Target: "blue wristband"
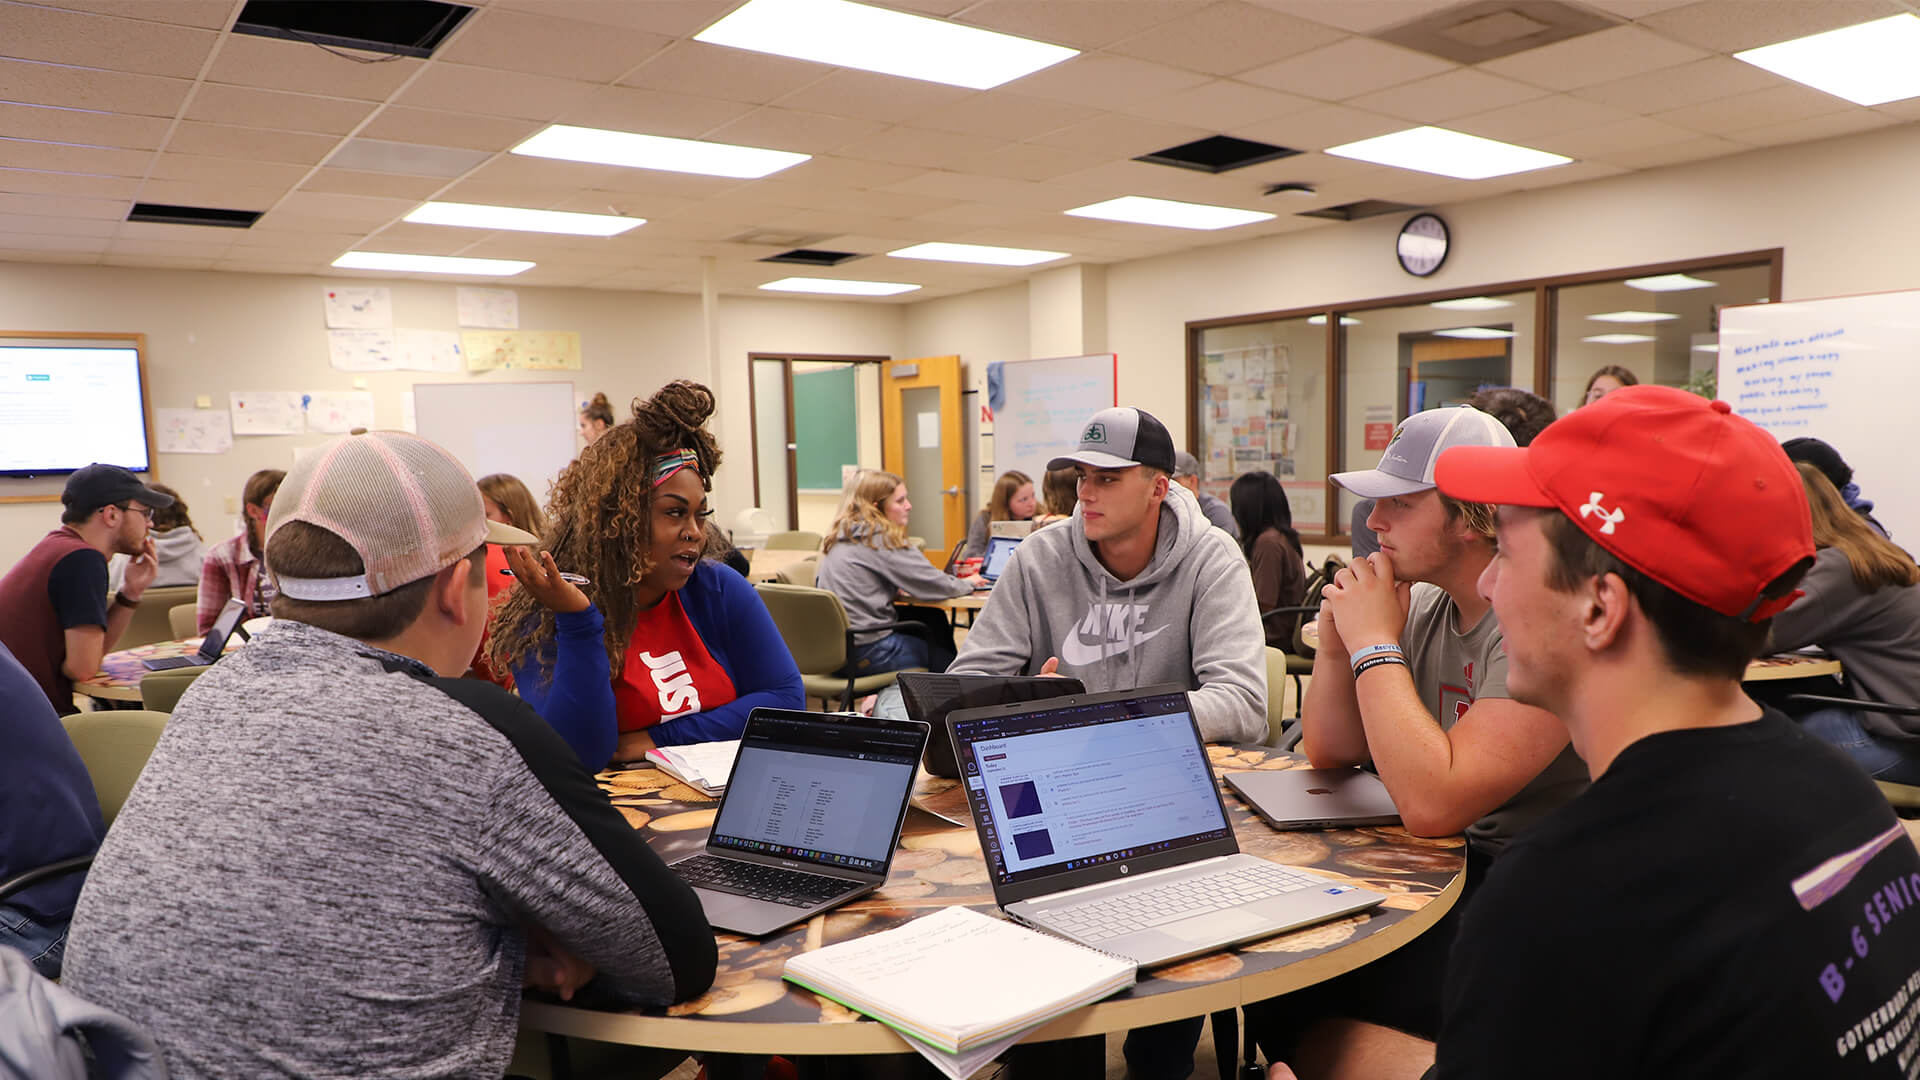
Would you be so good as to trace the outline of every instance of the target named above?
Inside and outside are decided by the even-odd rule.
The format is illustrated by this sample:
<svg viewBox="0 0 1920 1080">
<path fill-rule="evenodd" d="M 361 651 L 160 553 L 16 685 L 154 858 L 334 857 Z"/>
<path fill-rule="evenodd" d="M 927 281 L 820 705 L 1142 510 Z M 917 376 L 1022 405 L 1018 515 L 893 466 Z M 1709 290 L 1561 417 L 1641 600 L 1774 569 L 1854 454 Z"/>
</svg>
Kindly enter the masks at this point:
<svg viewBox="0 0 1920 1080">
<path fill-rule="evenodd" d="M 1404 651 L 1398 643 L 1383 643 L 1363 647 L 1350 655 L 1350 664 L 1357 669 L 1360 663 L 1371 657 L 1384 654 L 1398 656 L 1404 658 Z"/>
</svg>

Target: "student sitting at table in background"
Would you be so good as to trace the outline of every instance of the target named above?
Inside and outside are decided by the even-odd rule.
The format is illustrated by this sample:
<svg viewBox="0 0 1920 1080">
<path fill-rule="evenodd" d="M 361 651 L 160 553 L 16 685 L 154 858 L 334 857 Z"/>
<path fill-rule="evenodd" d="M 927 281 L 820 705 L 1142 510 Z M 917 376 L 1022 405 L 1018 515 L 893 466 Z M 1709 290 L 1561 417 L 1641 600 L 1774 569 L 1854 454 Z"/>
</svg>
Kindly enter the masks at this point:
<svg viewBox="0 0 1920 1080">
<path fill-rule="evenodd" d="M 523 984 L 569 996 L 586 986 L 623 1007 L 667 1004 L 704 993 L 716 972 L 716 949 L 698 899 L 624 822 L 570 749 L 528 705 L 493 685 L 462 678 L 487 614 L 483 544 L 532 544 L 535 538 L 487 520 L 473 479 L 447 451 L 405 432 L 377 432 L 333 440 L 294 464 L 267 524 L 267 556 L 279 586 L 272 625 L 197 681 L 181 700 L 89 874 L 74 917 L 66 961 L 66 987 L 145 1026 L 177 1076 L 501 1076 L 513 1049 Z"/>
<path fill-rule="evenodd" d="M 269 615 L 274 588 L 262 557 L 264 528 L 278 488 L 286 474 L 279 469 L 263 469 L 250 476 L 243 489 L 243 531 L 209 550 L 201 568 L 196 607 L 197 634 L 206 634 L 230 598 L 240 599 L 247 607 L 247 618 Z"/>
<path fill-rule="evenodd" d="M 95 463 L 73 472 L 64 486 L 60 527 L 47 534 L 0 578 L 0 641 L 40 685 L 56 712 L 64 716 L 78 711 L 73 700 L 73 683 L 93 676 L 124 632 L 157 571 L 157 560 L 148 532 L 153 513 L 170 502 L 170 497 L 143 484 L 126 469 Z M 107 556 L 117 553 L 131 557 L 121 589 L 107 598 Z"/>
<path fill-rule="evenodd" d="M 1070 519 L 1077 504 L 1078 471 L 1072 467 L 1046 470 L 1041 481 L 1041 502 L 1034 519 L 1034 529 Z"/>
<path fill-rule="evenodd" d="M 520 548 L 507 553 L 518 585 L 494 612 L 487 660 L 493 671 L 511 670 L 519 693 L 557 729 L 591 769 L 643 757 L 652 746 L 738 739 L 753 707 L 805 708 L 803 685 L 789 649 L 752 586 L 733 570 L 702 558 L 707 545 L 707 494 L 721 451 L 705 425 L 715 409 L 712 392 L 699 384 L 677 380 L 634 408 L 633 418 L 602 435 L 562 472 L 553 489 L 540 557 Z M 562 576 L 562 570 L 587 578 L 578 586 Z"/>
<path fill-rule="evenodd" d="M 1822 440 L 1812 437 L 1799 437 L 1784 441 L 1781 446 L 1791 461 L 1814 465 L 1831 483 L 1847 506 L 1858 514 L 1877 532 L 1884 537 L 1890 537 L 1888 530 L 1872 515 L 1876 504 L 1863 496 L 1859 487 L 1855 482 L 1852 468 L 1834 447 Z"/>
<path fill-rule="evenodd" d="M 1306 579 L 1303 551 L 1298 534 L 1291 523 L 1290 503 L 1280 482 L 1271 472 L 1255 471 L 1236 477 L 1230 491 L 1232 512 L 1239 525 L 1240 546 L 1249 564 L 1259 611 L 1303 605 Z M 1267 645 L 1291 652 L 1298 616 L 1273 616 L 1264 622 Z"/>
<path fill-rule="evenodd" d="M 543 535 L 546 525 L 545 516 L 524 483 L 511 474 L 495 473 L 481 478 L 476 482 L 488 520 L 508 525 L 535 536 Z M 488 544 L 486 551 L 486 575 L 489 605 L 497 603 L 501 595 L 510 589 L 514 581 L 504 545 Z M 484 633 L 472 663 L 472 674 L 511 689 L 513 682 L 510 674 L 493 670 L 486 662 L 487 638 Z"/>
<path fill-rule="evenodd" d="M 604 392 L 596 392 L 593 398 L 583 404 L 579 412 L 578 430 L 584 445 L 590 445 L 603 435 L 614 425 L 615 419 L 609 400 Z"/>
<path fill-rule="evenodd" d="M 1450 499 L 1435 489 L 1434 463 L 1450 447 L 1514 446 L 1512 434 L 1492 416 L 1465 405 L 1418 412 L 1399 424 L 1377 468 L 1332 475 L 1334 484 L 1376 501 L 1369 523 L 1382 550 L 1341 570 L 1324 592 L 1318 621 L 1320 640 L 1303 706 L 1303 748 L 1316 768 L 1371 766 L 1389 790 L 1407 831 L 1420 837 L 1467 833 L 1467 871 L 1463 894 L 1450 912 L 1418 938 L 1380 960 L 1298 993 L 1249 1007 L 1248 1016 L 1271 1060 L 1323 1054 L 1339 1044 L 1343 1022 L 1364 1020 L 1430 1039 L 1439 1031 L 1441 992 L 1453 937 L 1487 870 L 1509 843 L 1585 788 L 1586 770 L 1553 714 L 1511 699 L 1504 629 L 1476 584 L 1495 555 L 1493 506 Z"/>
<path fill-rule="evenodd" d="M 1236 540 L 1242 539 L 1243 535 L 1229 504 L 1200 487 L 1201 466 L 1197 458 L 1183 451 L 1176 454 L 1173 480 L 1192 494 L 1200 506 L 1204 515 L 1210 523 L 1226 532 Z"/>
<path fill-rule="evenodd" d="M 849 672 L 861 676 L 913 668 L 944 672 L 956 656 L 949 620 L 941 610 L 925 608 L 897 608 L 894 602 L 902 593 L 913 599 L 932 601 L 968 595 L 987 582 L 978 575 L 960 579 L 933 567 L 921 550 L 908 544 L 906 532 L 911 504 L 904 480 L 890 472 L 862 468 L 851 481 L 824 542 L 815 585 L 839 596 L 855 636 Z M 889 624 L 910 619 L 922 626 L 922 633 L 886 629 Z"/>
<path fill-rule="evenodd" d="M 1032 480 L 1023 472 L 1009 471 L 1000 475 L 996 482 L 987 505 L 976 516 L 970 526 L 962 559 L 977 559 L 984 558 L 991 532 L 991 523 L 1002 521 L 1029 521 L 1034 518 L 1038 505 Z"/>
<path fill-rule="evenodd" d="M 152 483 L 149 489 L 172 497 L 174 502 L 167 507 L 155 509 L 149 533 L 154 544 L 158 570 L 150 587 L 188 586 L 197 584 L 207 548 L 190 519 L 187 506 L 176 490 L 164 484 Z M 123 583 L 129 556 L 117 553 L 109 561 L 109 591 L 118 591 Z"/>
<path fill-rule="evenodd" d="M 1920 706 L 1920 569 L 1910 555 L 1871 527 L 1870 520 L 1849 507 L 1821 469 L 1804 461 L 1795 465 L 1810 506 L 1815 561 L 1798 586 L 1804 594 L 1773 619 L 1769 649 L 1780 652 L 1817 644 L 1842 663 L 1847 688 L 1866 701 Z M 1875 779 L 1920 786 L 1920 717 L 1828 707 L 1798 717 L 1805 729 L 1840 748 Z"/>
<path fill-rule="evenodd" d="M 1590 405 L 1600 400 L 1609 394 L 1625 387 L 1639 384 L 1639 379 L 1628 369 L 1618 365 L 1606 365 L 1594 370 L 1583 392 L 1581 406 Z"/>
</svg>

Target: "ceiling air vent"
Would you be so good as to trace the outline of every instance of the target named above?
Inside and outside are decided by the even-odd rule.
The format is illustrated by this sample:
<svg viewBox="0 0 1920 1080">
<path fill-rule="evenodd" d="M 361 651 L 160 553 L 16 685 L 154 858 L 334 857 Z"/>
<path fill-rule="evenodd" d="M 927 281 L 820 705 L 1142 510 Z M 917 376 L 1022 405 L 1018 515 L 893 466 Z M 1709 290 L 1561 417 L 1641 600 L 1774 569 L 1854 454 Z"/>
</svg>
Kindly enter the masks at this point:
<svg viewBox="0 0 1920 1080">
<path fill-rule="evenodd" d="M 137 222 L 245 229 L 251 227 L 262 215 L 263 211 L 248 211 L 149 203 L 135 203 L 125 220 Z"/>
<path fill-rule="evenodd" d="M 1222 135 L 1216 135 L 1137 157 L 1133 160 L 1216 174 L 1295 155 L 1301 151 L 1276 145 Z"/>
<path fill-rule="evenodd" d="M 1385 200 L 1361 200 L 1302 212 L 1296 215 L 1342 221 L 1349 221 L 1419 209 L 1416 205 L 1399 203 Z"/>
<path fill-rule="evenodd" d="M 864 257 L 866 253 L 857 253 L 805 248 L 799 248 L 764 258 L 759 261 L 820 267 L 836 266 L 849 261 Z"/>
<path fill-rule="evenodd" d="M 1556 0 L 1484 0 L 1448 8 L 1372 35 L 1380 40 L 1470 66 L 1620 25 L 1621 20 Z"/>
<path fill-rule="evenodd" d="M 428 58 L 474 8 L 431 0 L 248 0 L 232 30 L 237 33 L 383 53 L 398 56 Z"/>
</svg>

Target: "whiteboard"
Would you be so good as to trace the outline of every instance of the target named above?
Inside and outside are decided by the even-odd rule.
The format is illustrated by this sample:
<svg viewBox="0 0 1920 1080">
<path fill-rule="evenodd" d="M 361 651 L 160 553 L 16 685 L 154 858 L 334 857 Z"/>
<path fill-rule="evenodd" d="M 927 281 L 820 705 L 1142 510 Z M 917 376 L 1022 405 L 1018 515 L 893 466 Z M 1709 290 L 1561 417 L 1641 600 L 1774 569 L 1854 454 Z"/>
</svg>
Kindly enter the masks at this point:
<svg viewBox="0 0 1920 1080">
<path fill-rule="evenodd" d="M 1109 353 L 1086 356 L 992 363 L 988 365 L 988 399 L 993 418 L 994 464 L 997 471 L 1020 470 L 1037 481 L 1044 473 L 1047 460 L 1074 451 L 1086 422 L 1094 414 L 1117 404 L 1117 355 Z"/>
<path fill-rule="evenodd" d="M 476 478 L 501 471 L 519 477 L 543 506 L 552 483 L 575 456 L 578 406 L 572 382 L 488 382 L 484 383 L 423 383 L 414 385 L 417 433 L 453 453 Z"/>
<path fill-rule="evenodd" d="M 1852 467 L 1863 496 L 1877 503 L 1874 514 L 1891 532 L 1894 540 L 1912 551 L 1920 542 L 1920 502 L 1906 496 L 1914 470 L 1911 435 L 1916 401 L 1920 401 L 1920 290 L 1735 307 L 1722 310 L 1718 357 L 1718 396 L 1782 441 L 1808 435 L 1829 442 Z"/>
</svg>

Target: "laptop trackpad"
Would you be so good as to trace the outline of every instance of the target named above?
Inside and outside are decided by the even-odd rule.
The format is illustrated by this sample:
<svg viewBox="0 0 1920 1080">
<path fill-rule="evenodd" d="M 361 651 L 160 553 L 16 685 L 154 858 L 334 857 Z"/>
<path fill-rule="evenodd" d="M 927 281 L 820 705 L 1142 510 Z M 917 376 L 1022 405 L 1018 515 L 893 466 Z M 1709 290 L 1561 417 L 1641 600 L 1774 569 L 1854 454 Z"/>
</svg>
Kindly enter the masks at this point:
<svg viewBox="0 0 1920 1080">
<path fill-rule="evenodd" d="M 1274 926 L 1273 920 L 1242 910 L 1228 910 L 1207 913 L 1156 927 L 1155 931 L 1188 942 L 1213 941 L 1229 941 L 1271 930 Z"/>
</svg>

